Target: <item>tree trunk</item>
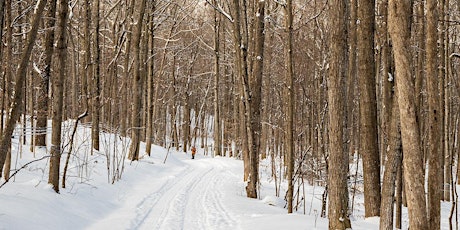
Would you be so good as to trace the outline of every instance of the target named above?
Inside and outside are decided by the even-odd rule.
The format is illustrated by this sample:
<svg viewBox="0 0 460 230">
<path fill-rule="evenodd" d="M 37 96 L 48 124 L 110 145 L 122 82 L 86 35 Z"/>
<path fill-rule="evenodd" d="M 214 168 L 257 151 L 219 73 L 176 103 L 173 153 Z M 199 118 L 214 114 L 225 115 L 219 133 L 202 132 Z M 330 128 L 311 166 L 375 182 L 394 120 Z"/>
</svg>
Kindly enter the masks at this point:
<svg viewBox="0 0 460 230">
<path fill-rule="evenodd" d="M 365 217 L 380 216 L 380 202 L 381 198 L 380 191 L 380 158 L 378 145 L 377 112 L 375 71 L 374 48 L 374 41 L 375 19 L 374 15 L 375 7 L 375 2 L 373 1 L 361 1 L 358 7 L 358 49 L 358 81 L 361 88 L 359 100 L 360 122 L 360 148 L 359 152 L 363 158 L 364 192 Z"/>
<path fill-rule="evenodd" d="M 92 69 L 93 63 L 92 65 L 91 50 L 91 19 L 92 21 L 91 12 L 91 7 L 90 3 L 93 1 L 89 0 L 84 0 L 85 19 L 83 44 L 85 52 L 84 53 L 84 61 L 82 75 L 83 73 L 82 85 L 82 89 L 84 93 L 84 104 L 85 108 L 88 112 L 89 116 L 86 117 L 87 121 L 91 119 L 92 110 L 91 106 L 92 86 L 92 77 L 93 73 Z"/>
<path fill-rule="evenodd" d="M 397 95 L 393 95 L 393 102 L 391 106 L 392 108 L 390 117 L 391 121 L 389 129 L 389 141 L 388 146 L 387 159 L 385 163 L 385 169 L 382 188 L 381 211 L 380 225 L 380 229 L 393 229 L 393 221 L 395 193 L 396 184 L 395 183 L 397 179 L 397 173 L 402 163 L 402 158 L 399 122 L 399 107 L 397 101 Z"/>
<path fill-rule="evenodd" d="M 221 156 L 221 148 L 222 144 L 221 135 L 220 119 L 219 106 L 220 101 L 219 100 L 219 89 L 220 67 L 220 48 L 219 44 L 220 40 L 220 26 L 219 13 L 216 11 L 214 11 L 214 56 L 215 60 L 214 65 L 214 72 L 215 70 L 214 77 L 214 154 L 217 156 Z M 217 2 L 214 0 L 214 5 Z"/>
<path fill-rule="evenodd" d="M 94 74 L 92 84 L 92 111 L 92 127 L 91 131 L 92 137 L 92 148 L 97 151 L 99 151 L 100 147 L 99 135 L 100 131 L 100 115 L 101 111 L 100 98 L 101 94 L 100 83 L 100 53 L 101 55 L 99 40 L 100 24 L 99 20 L 100 10 L 100 0 L 95 0 L 94 18 L 95 27 L 94 36 L 94 53 L 95 51 L 94 60 Z"/>
<path fill-rule="evenodd" d="M 286 70 L 285 74 L 286 88 L 286 126 L 286 144 L 287 166 L 287 170 L 288 188 L 286 196 L 288 213 L 293 213 L 293 200 L 294 178 L 294 162 L 295 158 L 294 143 L 294 97 L 295 93 L 294 84 L 294 76 L 293 47 L 292 41 L 293 35 L 293 25 L 292 4 L 292 0 L 287 0 L 285 10 L 285 28 L 284 28 L 286 37 L 285 52 L 285 64 Z"/>
<path fill-rule="evenodd" d="M 59 0 L 60 8 L 58 19 L 58 27 L 59 31 L 57 47 L 58 63 L 58 72 L 54 78 L 53 76 L 53 96 L 52 101 L 53 105 L 52 110 L 52 134 L 50 156 L 51 154 L 49 177 L 48 183 L 52 185 L 54 190 L 59 194 L 59 179 L 61 150 L 61 133 L 63 109 L 63 83 L 66 77 L 66 63 L 67 53 L 66 30 L 68 11 L 68 0 Z"/>
<path fill-rule="evenodd" d="M 411 61 L 410 41 L 411 23 L 411 1 L 399 0 L 389 0 L 389 33 L 392 39 L 395 61 L 396 76 L 398 95 L 398 101 L 400 110 L 401 132 L 404 155 L 403 160 L 405 188 L 408 206 L 410 227 L 419 230 L 428 229 L 427 221 L 426 200 L 424 190 L 423 157 L 421 151 L 419 129 L 419 125 L 416 118 L 414 83 L 412 77 L 410 65 Z"/>
<path fill-rule="evenodd" d="M 351 224 L 348 212 L 348 189 L 347 185 L 348 159 L 348 153 L 344 151 L 343 139 L 344 109 L 343 88 L 344 90 L 345 61 L 347 44 L 346 41 L 345 1 L 339 0 L 333 0 L 329 2 L 330 6 L 331 25 L 330 44 L 331 54 L 329 64 L 330 65 L 327 82 L 328 91 L 328 122 L 329 148 L 328 171 L 328 184 L 329 204 L 328 209 L 329 229 L 344 229 L 351 228 Z"/>
<path fill-rule="evenodd" d="M 134 67 L 133 65 L 134 74 L 132 84 L 135 90 L 133 92 L 132 115 L 131 114 L 132 123 L 130 151 L 129 152 L 128 159 L 133 161 L 139 159 L 140 132 L 140 123 L 141 114 L 142 86 L 142 82 L 141 73 L 143 70 L 144 63 L 143 65 L 140 61 L 140 43 L 142 32 L 143 19 L 145 11 L 146 5 L 146 0 L 141 0 L 140 4 L 139 13 L 133 35 Z"/>
<path fill-rule="evenodd" d="M 149 51 L 148 66 L 147 89 L 147 114 L 146 137 L 146 153 L 149 157 L 151 154 L 151 150 L 153 139 L 153 132 L 155 112 L 156 101 L 158 93 L 156 92 L 159 90 L 154 90 L 156 85 L 155 83 L 154 62 L 155 58 L 154 57 L 155 52 L 154 51 L 154 44 L 155 46 L 154 40 L 155 36 L 154 25 L 155 1 L 150 2 L 151 8 L 149 18 L 149 36 L 148 41 Z"/>
<path fill-rule="evenodd" d="M 44 45 L 45 43 L 44 62 L 44 69 L 41 76 L 39 85 L 37 106 L 37 118 L 36 129 L 38 133 L 35 137 L 35 146 L 46 146 L 46 133 L 47 129 L 48 107 L 49 82 L 50 80 L 52 57 L 54 48 L 53 47 L 55 29 L 50 29 L 46 31 Z M 49 7 L 47 13 L 46 28 L 54 28 L 56 20 L 55 21 L 56 9 L 56 1 L 50 1 Z"/>
<path fill-rule="evenodd" d="M 426 73 L 427 83 L 428 105 L 428 154 L 429 159 L 428 178 L 428 206 L 429 230 L 436 230 L 440 229 L 440 201 L 442 197 L 443 182 L 442 180 L 441 165 L 443 162 L 442 152 L 440 150 L 440 139 L 441 133 L 439 119 L 439 96 L 438 88 L 437 41 L 438 35 L 437 31 L 438 25 L 437 4 L 437 0 L 426 0 L 426 20 L 427 24 L 426 37 Z"/>
</svg>

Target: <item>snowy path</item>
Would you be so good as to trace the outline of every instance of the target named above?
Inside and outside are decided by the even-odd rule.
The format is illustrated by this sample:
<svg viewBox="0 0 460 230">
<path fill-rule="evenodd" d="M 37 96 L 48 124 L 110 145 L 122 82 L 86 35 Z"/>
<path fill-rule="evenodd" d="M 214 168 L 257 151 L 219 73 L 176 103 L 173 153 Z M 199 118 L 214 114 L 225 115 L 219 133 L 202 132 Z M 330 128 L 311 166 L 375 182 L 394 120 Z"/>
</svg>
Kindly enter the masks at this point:
<svg viewBox="0 0 460 230">
<path fill-rule="evenodd" d="M 144 189 L 133 188 L 132 193 L 123 195 L 126 199 L 124 204 L 103 219 L 90 226 L 91 229 L 102 229 L 109 226 L 113 229 L 114 223 L 124 219 L 119 224 L 120 229 L 159 229 L 163 230 L 174 229 L 239 229 L 238 223 L 234 214 L 226 206 L 223 200 L 225 196 L 224 192 L 229 183 L 237 183 L 238 179 L 236 175 L 228 172 L 235 170 L 226 164 L 217 164 L 208 158 L 192 160 L 186 159 L 180 159 L 185 165 L 178 170 L 169 170 L 162 172 L 164 179 L 159 183 L 157 179 L 152 185 L 148 182 L 143 183 Z M 179 159 L 171 159 L 174 161 Z"/>
</svg>

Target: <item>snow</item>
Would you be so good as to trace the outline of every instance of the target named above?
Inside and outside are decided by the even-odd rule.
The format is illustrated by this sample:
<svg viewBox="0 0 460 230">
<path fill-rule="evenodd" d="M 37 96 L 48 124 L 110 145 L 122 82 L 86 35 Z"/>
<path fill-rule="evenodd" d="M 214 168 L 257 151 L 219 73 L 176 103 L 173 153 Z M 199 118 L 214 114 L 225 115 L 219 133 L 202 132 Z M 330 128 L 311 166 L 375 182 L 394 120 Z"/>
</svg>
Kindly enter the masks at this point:
<svg viewBox="0 0 460 230">
<path fill-rule="evenodd" d="M 275 186 L 271 177 L 269 160 L 261 160 L 260 199 L 250 199 L 245 197 L 245 185 L 243 181 L 243 161 L 233 158 L 204 155 L 204 149 L 198 149 L 196 157 L 193 161 L 190 154 L 154 146 L 150 157 L 145 155 L 138 161 L 131 162 L 122 156 L 127 153 L 130 140 L 106 133 L 101 133 L 101 150 L 90 156 L 90 128 L 81 126 L 78 130 L 74 146 L 75 153 L 71 155 L 66 188 L 60 188 L 60 194 L 56 194 L 47 182 L 49 162 L 48 158 L 32 163 L 23 169 L 19 173 L 0 189 L 0 229 L 165 229 L 277 229 L 327 229 L 328 223 L 327 218 L 320 218 L 322 186 L 305 186 L 306 205 L 293 214 L 287 214 L 284 198 L 286 182 L 282 183 L 280 197 L 275 196 Z M 12 168 L 16 169 L 29 162 L 47 155 L 47 149 L 37 148 L 35 155 L 28 151 L 30 146 L 21 146 L 17 137 L 13 141 Z M 362 196 L 357 195 L 354 214 L 352 221 L 353 229 L 378 229 L 378 218 L 363 219 L 363 211 Z M 67 122 L 63 129 L 67 144 L 72 122 Z M 443 203 L 443 214 L 447 214 L 451 203 Z M 62 169 L 67 155 L 66 151 L 62 157 Z M 449 229 L 443 216 L 443 229 Z M 145 149 L 145 144 L 141 143 L 141 154 Z M 114 179 L 122 171 L 121 180 Z M 403 217 L 407 227 L 407 212 Z M 124 161 L 124 166 L 116 163 Z"/>
</svg>

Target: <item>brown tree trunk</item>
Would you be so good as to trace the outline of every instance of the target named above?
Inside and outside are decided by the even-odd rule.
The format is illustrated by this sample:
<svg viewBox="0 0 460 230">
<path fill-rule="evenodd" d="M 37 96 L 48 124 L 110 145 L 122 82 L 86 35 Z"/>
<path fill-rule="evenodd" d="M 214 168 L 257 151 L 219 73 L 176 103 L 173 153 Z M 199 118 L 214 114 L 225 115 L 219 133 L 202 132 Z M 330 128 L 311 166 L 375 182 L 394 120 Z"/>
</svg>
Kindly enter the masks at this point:
<svg viewBox="0 0 460 230">
<path fill-rule="evenodd" d="M 222 144 L 221 135 L 219 103 L 220 103 L 219 98 L 219 89 L 220 67 L 220 48 L 219 44 L 220 40 L 220 26 L 219 13 L 216 11 L 214 11 L 214 59 L 215 57 L 214 64 L 214 121 L 214 154 L 217 156 L 221 156 L 221 148 Z M 214 0 L 214 5 L 217 2 Z"/>
<path fill-rule="evenodd" d="M 37 105 L 37 118 L 36 129 L 38 133 L 35 137 L 35 146 L 46 146 L 46 134 L 47 128 L 48 108 L 48 104 L 49 84 L 51 71 L 52 57 L 54 48 L 53 47 L 55 29 L 50 29 L 46 31 L 45 37 L 44 68 L 41 76 L 37 98 L 38 98 Z M 50 1 L 48 9 L 47 14 L 46 28 L 54 28 L 56 20 L 55 21 L 56 9 L 56 1 Z"/>
<path fill-rule="evenodd" d="M 154 45 L 155 45 L 154 41 L 155 35 L 154 20 L 156 1 L 149 2 L 151 5 L 149 19 L 149 35 L 148 39 L 149 53 L 148 65 L 147 88 L 147 113 L 146 136 L 146 154 L 150 157 L 153 138 L 153 130 L 154 122 L 153 120 L 155 116 L 155 106 L 158 93 L 156 92 L 159 90 L 154 90 L 156 85 L 155 83 L 154 62 L 155 58 L 154 57 L 155 52 L 154 51 Z"/>
<path fill-rule="evenodd" d="M 346 64 L 345 61 L 347 44 L 346 38 L 345 1 L 339 0 L 333 0 L 329 2 L 330 6 L 331 25 L 330 44 L 331 54 L 329 64 L 330 65 L 327 82 L 328 91 L 328 130 L 329 142 L 328 146 L 329 150 L 328 169 L 328 184 L 329 204 L 328 209 L 329 229 L 344 229 L 351 228 L 351 224 L 348 212 L 348 189 L 347 185 L 348 159 L 348 153 L 344 151 L 343 138 L 344 101 L 343 96 L 345 68 Z"/>
<path fill-rule="evenodd" d="M 294 143 L 294 97 L 295 93 L 294 84 L 294 77 L 293 46 L 292 42 L 293 36 L 293 25 L 292 4 L 292 0 L 287 0 L 285 8 L 285 28 L 284 28 L 286 37 L 285 52 L 285 64 L 286 70 L 285 74 L 286 88 L 286 126 L 286 144 L 287 166 L 287 170 L 288 188 L 286 196 L 288 213 L 293 213 L 293 201 L 294 179 L 294 162 L 295 158 Z"/>
<path fill-rule="evenodd" d="M 52 185 L 54 190 L 59 194 L 59 179 L 61 151 L 61 133 L 63 110 L 63 84 L 66 77 L 66 65 L 67 51 L 66 30 L 68 10 L 68 0 L 60 0 L 60 10 L 58 16 L 58 26 L 59 32 L 57 45 L 58 65 L 58 72 L 54 78 L 53 76 L 53 96 L 52 101 L 53 105 L 52 110 L 52 134 L 50 156 L 51 154 L 49 177 L 48 183 Z"/>
<path fill-rule="evenodd" d="M 359 152 L 363 158 L 364 190 L 365 217 L 380 216 L 380 201 L 381 197 L 380 190 L 380 158 L 378 145 L 377 112 L 375 71 L 374 48 L 374 41 L 375 19 L 374 15 L 375 7 L 375 2 L 373 1 L 361 1 L 358 7 L 358 45 L 358 81 L 361 89 L 361 93 L 359 99 L 360 123 L 360 148 Z"/>
<path fill-rule="evenodd" d="M 397 174 L 402 163 L 401 138 L 400 134 L 399 121 L 399 107 L 397 101 L 397 97 L 396 93 L 393 97 L 393 102 L 391 106 L 392 108 L 390 117 L 391 121 L 389 129 L 389 136 L 388 151 L 386 155 L 385 169 L 382 188 L 381 210 L 380 225 L 380 229 L 393 229 L 393 222 L 395 190 L 396 186 Z"/>
<path fill-rule="evenodd" d="M 443 162 L 442 152 L 440 150 L 440 138 L 441 134 L 439 119 L 440 110 L 439 107 L 438 76 L 437 53 L 437 43 L 438 35 L 437 31 L 438 25 L 437 4 L 437 0 L 426 0 L 426 29 L 426 73 L 427 83 L 428 105 L 428 155 L 429 159 L 428 178 L 428 206 L 429 230 L 436 230 L 440 229 L 440 201 L 442 197 L 443 182 L 442 180 L 441 165 Z"/>
<path fill-rule="evenodd" d="M 99 42 L 100 22 L 99 23 L 100 7 L 100 0 L 95 0 L 94 15 L 95 30 L 94 33 L 94 53 L 95 51 L 94 59 L 94 74 L 92 84 L 92 116 L 92 127 L 91 131 L 92 139 L 92 148 L 97 151 L 99 151 L 100 147 L 99 135 L 100 131 L 100 115 L 101 111 L 100 98 L 101 94 L 100 81 L 100 58 L 101 50 Z"/>
<path fill-rule="evenodd" d="M 419 129 L 419 125 L 416 118 L 416 111 L 414 97 L 415 96 L 414 87 L 410 66 L 411 60 L 410 43 L 411 19 L 411 1 L 401 0 L 389 0 L 389 17 L 388 19 L 389 31 L 393 44 L 395 63 L 396 76 L 398 95 L 398 101 L 400 110 L 401 132 L 404 155 L 403 160 L 405 188 L 408 206 L 410 228 L 419 230 L 428 229 L 427 222 L 426 200 L 424 190 L 423 157 L 421 151 Z"/>
<path fill-rule="evenodd" d="M 146 0 L 141 0 L 139 7 L 139 14 L 136 21 L 135 28 L 133 35 L 133 45 L 134 61 L 133 66 L 134 74 L 132 84 L 135 90 L 133 92 L 132 114 L 131 118 L 132 120 L 131 141 L 130 148 L 128 158 L 133 161 L 139 159 L 140 132 L 141 117 L 142 83 L 142 77 L 141 73 L 143 69 L 144 64 L 141 63 L 140 58 L 141 53 L 140 50 L 140 43 L 142 32 L 143 19 L 146 7 Z"/>
<path fill-rule="evenodd" d="M 261 107 L 261 96 L 262 82 L 264 53 L 264 40 L 265 36 L 264 32 L 265 20 L 265 1 L 259 1 L 257 4 L 257 11 L 255 20 L 256 26 L 255 25 L 254 46 L 254 55 L 255 57 L 253 71 L 250 79 L 243 79 L 245 112 L 247 118 L 246 125 L 248 136 L 250 171 L 248 184 L 246 187 L 247 196 L 251 198 L 257 198 L 259 162 L 260 137 L 261 129 L 261 121 L 260 117 Z"/>
</svg>

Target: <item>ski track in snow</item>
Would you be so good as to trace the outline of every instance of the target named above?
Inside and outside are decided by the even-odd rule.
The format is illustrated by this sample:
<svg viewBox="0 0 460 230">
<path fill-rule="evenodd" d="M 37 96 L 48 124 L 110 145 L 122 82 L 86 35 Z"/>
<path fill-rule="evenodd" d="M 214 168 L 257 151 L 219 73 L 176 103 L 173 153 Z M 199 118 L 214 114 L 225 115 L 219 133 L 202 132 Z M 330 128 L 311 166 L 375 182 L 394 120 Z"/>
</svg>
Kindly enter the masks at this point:
<svg viewBox="0 0 460 230">
<path fill-rule="evenodd" d="M 214 165 L 203 163 L 198 160 L 193 160 L 186 168 L 170 178 L 158 189 L 147 195 L 136 205 L 136 217 L 130 221 L 130 225 L 129 229 L 159 229 L 163 230 L 174 229 L 238 229 L 237 221 L 228 211 L 222 201 L 224 197 L 222 192 L 223 186 L 230 178 L 228 171 L 220 169 Z"/>
</svg>

